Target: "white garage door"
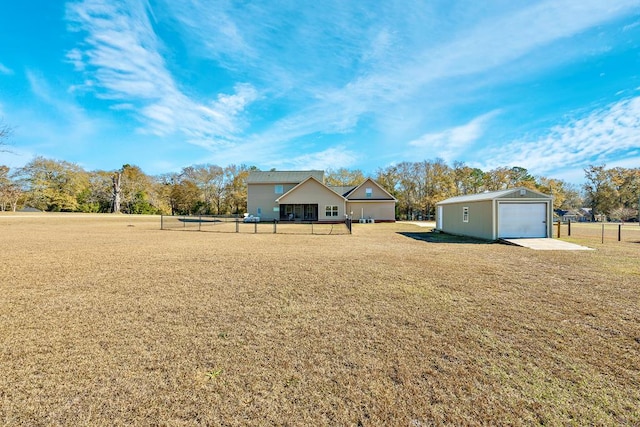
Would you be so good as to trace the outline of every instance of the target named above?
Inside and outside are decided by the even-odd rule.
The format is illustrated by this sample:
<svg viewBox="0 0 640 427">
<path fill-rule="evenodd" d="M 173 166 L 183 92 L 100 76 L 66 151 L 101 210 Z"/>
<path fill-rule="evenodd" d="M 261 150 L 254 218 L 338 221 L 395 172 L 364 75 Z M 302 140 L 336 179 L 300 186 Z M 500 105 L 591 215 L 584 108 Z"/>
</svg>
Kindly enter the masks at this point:
<svg viewBox="0 0 640 427">
<path fill-rule="evenodd" d="M 546 203 L 498 203 L 498 238 L 532 238 L 547 237 L 546 210 Z"/>
</svg>

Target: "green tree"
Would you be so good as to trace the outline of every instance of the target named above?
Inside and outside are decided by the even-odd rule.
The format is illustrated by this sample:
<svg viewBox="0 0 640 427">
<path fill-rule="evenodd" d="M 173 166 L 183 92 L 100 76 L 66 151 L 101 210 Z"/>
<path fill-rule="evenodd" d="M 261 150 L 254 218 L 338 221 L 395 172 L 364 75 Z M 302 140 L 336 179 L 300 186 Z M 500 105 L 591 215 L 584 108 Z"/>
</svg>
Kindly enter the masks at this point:
<svg viewBox="0 0 640 427">
<path fill-rule="evenodd" d="M 225 213 L 234 214 L 241 214 L 247 211 L 247 187 L 246 180 L 251 170 L 256 170 L 256 167 L 248 167 L 245 165 L 235 165 L 233 164 L 228 166 L 224 169 L 226 185 L 225 186 Z"/>
<path fill-rule="evenodd" d="M 453 166 L 454 196 L 473 194 L 479 193 L 483 187 L 484 183 L 484 172 L 478 168 L 472 168 L 468 166 L 463 162 L 459 162 L 455 161 Z"/>
<path fill-rule="evenodd" d="M 205 164 L 186 167 L 182 171 L 182 177 L 194 183 L 199 190 L 198 199 L 202 202 L 198 210 L 204 214 L 219 214 L 221 210 L 224 197 L 226 182 L 226 177 L 223 168 L 217 165 Z"/>
<path fill-rule="evenodd" d="M 105 171 L 93 171 L 87 173 L 88 179 L 88 185 L 84 191 L 78 196 L 79 204 L 79 210 L 85 212 L 106 213 L 111 212 L 112 206 L 112 181 L 113 173 Z"/>
<path fill-rule="evenodd" d="M 484 185 L 484 189 L 488 191 L 495 191 L 504 190 L 508 188 L 511 181 L 511 169 L 504 167 L 499 167 L 484 173 L 483 179 Z"/>
<path fill-rule="evenodd" d="M 420 196 L 419 181 L 418 177 L 419 171 L 412 162 L 402 162 L 396 165 L 395 169 L 397 176 L 397 190 L 398 208 L 399 217 L 406 219 L 414 219 L 419 209 L 418 205 Z"/>
<path fill-rule="evenodd" d="M 10 169 L 8 166 L 0 165 L 0 211 L 4 211 L 11 210 L 15 212 L 19 201 L 23 194 L 23 191 L 18 183 L 14 182 L 10 174 Z"/>
<path fill-rule="evenodd" d="M 617 198 L 616 191 L 605 165 L 595 166 L 590 164 L 589 167 L 584 169 L 585 173 L 586 182 L 583 187 L 586 195 L 586 202 L 590 205 L 592 216 L 592 220 L 596 220 L 596 215 L 601 214 L 608 215 L 615 207 L 615 202 Z"/>
<path fill-rule="evenodd" d="M 160 211 L 152 202 L 156 197 L 152 193 L 156 191 L 155 182 L 153 178 L 147 175 L 137 166 L 126 164 L 121 170 L 121 181 L 120 185 L 121 189 L 121 196 L 122 212 L 130 214 L 154 214 Z"/>
<path fill-rule="evenodd" d="M 351 170 L 344 168 L 340 168 L 336 170 L 329 170 L 325 175 L 325 184 L 329 186 L 341 187 L 354 186 L 359 185 L 366 179 L 362 171 L 358 169 Z"/>
<path fill-rule="evenodd" d="M 535 178 L 529 174 L 527 169 L 519 166 L 515 166 L 509 169 L 508 177 L 507 188 L 522 187 L 526 187 L 532 189 L 536 189 L 536 185 Z"/>
<path fill-rule="evenodd" d="M 88 177 L 86 172 L 79 166 L 70 162 L 53 160 L 42 157 L 37 157 L 18 171 L 18 175 L 26 190 L 26 203 L 36 208 L 47 211 L 77 211 L 79 207 L 78 199 L 88 185 Z"/>
<path fill-rule="evenodd" d="M 561 180 L 544 177 L 538 177 L 536 185 L 536 190 L 553 197 L 553 205 L 554 209 L 562 209 L 567 210 L 581 208 L 583 203 L 578 190 L 570 184 Z"/>
</svg>

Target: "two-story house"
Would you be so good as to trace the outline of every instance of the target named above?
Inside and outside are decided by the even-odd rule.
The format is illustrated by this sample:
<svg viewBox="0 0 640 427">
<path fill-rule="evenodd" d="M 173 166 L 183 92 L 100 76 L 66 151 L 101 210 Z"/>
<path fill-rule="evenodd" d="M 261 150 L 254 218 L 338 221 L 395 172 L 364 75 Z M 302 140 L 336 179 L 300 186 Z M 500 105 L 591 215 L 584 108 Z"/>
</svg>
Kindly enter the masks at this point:
<svg viewBox="0 0 640 427">
<path fill-rule="evenodd" d="M 248 195 L 247 206 L 249 214 L 259 217 L 264 221 L 274 220 L 287 221 L 341 222 L 348 216 L 357 222 L 360 218 L 386 222 L 395 221 L 395 209 L 396 199 L 373 180 L 369 178 L 359 185 L 344 187 L 330 187 L 324 184 L 324 172 L 316 170 L 308 171 L 251 171 L 247 179 Z"/>
</svg>

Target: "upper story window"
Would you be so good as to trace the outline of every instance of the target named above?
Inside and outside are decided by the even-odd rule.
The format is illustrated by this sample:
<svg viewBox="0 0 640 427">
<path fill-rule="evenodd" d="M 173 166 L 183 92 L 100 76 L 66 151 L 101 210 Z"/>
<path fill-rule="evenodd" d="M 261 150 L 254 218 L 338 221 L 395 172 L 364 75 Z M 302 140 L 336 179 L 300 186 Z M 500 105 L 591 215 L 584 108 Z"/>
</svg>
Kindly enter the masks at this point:
<svg viewBox="0 0 640 427">
<path fill-rule="evenodd" d="M 372 198 L 372 188 L 366 188 L 365 191 L 365 197 L 368 198 Z"/>
<path fill-rule="evenodd" d="M 279 184 L 281 185 L 275 185 L 274 188 L 275 194 L 283 194 L 283 185 Z"/>
</svg>

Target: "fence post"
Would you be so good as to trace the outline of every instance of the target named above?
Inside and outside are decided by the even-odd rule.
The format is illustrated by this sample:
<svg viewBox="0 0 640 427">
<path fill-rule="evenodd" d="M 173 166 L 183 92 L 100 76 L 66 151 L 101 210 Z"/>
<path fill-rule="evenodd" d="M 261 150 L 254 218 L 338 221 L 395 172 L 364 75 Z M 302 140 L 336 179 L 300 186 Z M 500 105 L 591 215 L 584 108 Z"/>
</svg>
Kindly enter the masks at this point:
<svg viewBox="0 0 640 427">
<path fill-rule="evenodd" d="M 273 221 L 273 232 L 275 235 L 277 231 L 276 228 L 277 221 L 275 218 Z"/>
<path fill-rule="evenodd" d="M 568 236 L 571 236 L 571 221 L 569 218 L 568 223 Z"/>
<path fill-rule="evenodd" d="M 622 241 L 621 240 L 621 230 L 622 224 L 618 224 L 618 242 Z"/>
<path fill-rule="evenodd" d="M 255 222 L 254 223 L 254 234 L 257 234 L 257 223 L 258 225 L 257 221 Z"/>
<path fill-rule="evenodd" d="M 239 231 L 239 218 L 236 217 L 235 221 L 236 225 L 236 233 L 240 232 Z"/>
<path fill-rule="evenodd" d="M 557 229 L 557 238 L 560 238 L 561 230 L 561 221 L 559 220 L 557 224 L 558 224 Z"/>
<path fill-rule="evenodd" d="M 202 217 L 202 215 L 199 215 L 198 227 L 198 231 L 201 231 Z"/>
<path fill-rule="evenodd" d="M 161 215 L 161 230 L 163 230 L 163 216 L 165 215 Z"/>
<path fill-rule="evenodd" d="M 604 223 L 602 223 L 601 240 L 602 245 L 604 242 Z"/>
</svg>

